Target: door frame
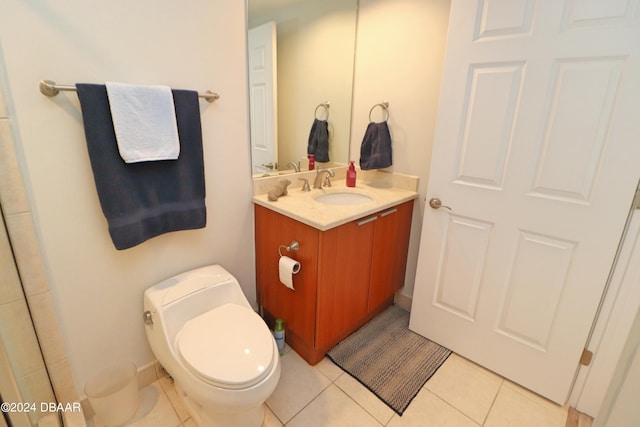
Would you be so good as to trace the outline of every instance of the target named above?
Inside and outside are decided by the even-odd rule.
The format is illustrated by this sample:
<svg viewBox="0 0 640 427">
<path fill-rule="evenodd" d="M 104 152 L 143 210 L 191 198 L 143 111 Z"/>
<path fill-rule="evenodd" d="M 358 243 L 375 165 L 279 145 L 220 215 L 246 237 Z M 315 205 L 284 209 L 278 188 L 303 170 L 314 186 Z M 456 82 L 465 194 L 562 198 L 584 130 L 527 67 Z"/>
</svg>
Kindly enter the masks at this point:
<svg viewBox="0 0 640 427">
<path fill-rule="evenodd" d="M 614 373 L 628 339 L 636 314 L 640 312 L 640 182 L 636 193 L 609 277 L 585 347 L 594 353 L 591 362 L 588 366 L 578 365 L 574 382 L 567 402 L 573 407 L 595 418 L 599 414 Z"/>
</svg>

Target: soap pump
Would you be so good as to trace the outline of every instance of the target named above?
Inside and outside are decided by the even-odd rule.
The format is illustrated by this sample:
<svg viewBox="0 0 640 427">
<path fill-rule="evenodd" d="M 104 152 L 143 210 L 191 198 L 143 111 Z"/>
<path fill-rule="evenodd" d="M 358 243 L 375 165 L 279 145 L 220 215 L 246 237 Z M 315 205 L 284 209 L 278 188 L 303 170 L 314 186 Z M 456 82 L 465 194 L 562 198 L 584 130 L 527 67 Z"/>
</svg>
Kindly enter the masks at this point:
<svg viewBox="0 0 640 427">
<path fill-rule="evenodd" d="M 356 172 L 354 164 L 354 161 L 350 161 L 350 164 L 346 174 L 346 185 L 349 187 L 355 187 L 356 185 Z"/>
<path fill-rule="evenodd" d="M 316 169 L 315 168 L 315 156 L 314 154 L 310 154 L 308 155 L 309 163 L 308 167 L 309 171 Z"/>
</svg>

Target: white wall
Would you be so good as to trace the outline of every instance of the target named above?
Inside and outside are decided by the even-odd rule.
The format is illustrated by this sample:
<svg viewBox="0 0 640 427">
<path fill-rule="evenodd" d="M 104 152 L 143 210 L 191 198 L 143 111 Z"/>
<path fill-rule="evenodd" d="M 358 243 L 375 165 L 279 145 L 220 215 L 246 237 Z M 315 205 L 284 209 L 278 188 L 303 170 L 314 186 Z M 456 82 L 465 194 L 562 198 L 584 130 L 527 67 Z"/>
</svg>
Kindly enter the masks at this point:
<svg viewBox="0 0 640 427">
<path fill-rule="evenodd" d="M 153 359 L 144 335 L 142 319 L 142 299 L 144 289 L 168 276 L 205 264 L 219 262 L 239 279 L 250 302 L 255 299 L 254 242 L 248 135 L 244 3 L 221 0 L 194 0 L 187 3 L 149 0 L 97 2 L 80 2 L 68 0 L 43 0 L 36 2 L 3 0 L 0 16 L 0 53 L 6 73 L 10 114 L 15 118 L 17 143 L 34 212 L 41 246 L 76 385 L 80 393 L 88 378 L 101 368 L 119 359 L 130 360 L 142 366 Z M 112 245 L 96 194 L 86 149 L 78 100 L 74 93 L 66 92 L 50 99 L 39 93 L 37 86 L 40 79 L 52 79 L 60 83 L 117 81 L 145 84 L 163 84 L 202 91 L 213 88 L 222 98 L 214 104 L 201 103 L 206 175 L 208 221 L 206 229 L 177 232 L 160 236 L 129 250 L 117 251 Z"/>
<path fill-rule="evenodd" d="M 383 101 L 389 101 L 389 125 L 392 137 L 393 155 L 393 165 L 390 171 L 420 176 L 419 202 L 420 209 L 414 209 L 413 221 L 404 294 L 410 297 L 413 292 L 419 242 L 429 170 L 449 16 L 450 0 L 360 0 L 358 20 L 350 158 L 357 163 L 360 156 L 360 147 L 369 119 L 369 112 L 372 106 Z M 376 108 L 371 116 L 374 121 L 381 121 L 380 109 Z"/>
</svg>

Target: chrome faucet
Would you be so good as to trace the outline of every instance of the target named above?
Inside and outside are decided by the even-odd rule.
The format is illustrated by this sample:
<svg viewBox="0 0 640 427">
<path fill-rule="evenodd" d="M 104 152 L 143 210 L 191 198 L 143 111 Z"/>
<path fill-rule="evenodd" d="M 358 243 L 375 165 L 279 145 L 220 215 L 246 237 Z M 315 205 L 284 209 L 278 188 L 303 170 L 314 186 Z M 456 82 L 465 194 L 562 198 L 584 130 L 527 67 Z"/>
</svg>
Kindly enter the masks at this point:
<svg viewBox="0 0 640 427">
<path fill-rule="evenodd" d="M 300 172 L 300 163 L 298 162 L 294 162 L 292 161 L 287 164 L 287 168 L 288 166 L 292 166 L 295 172 Z"/>
<path fill-rule="evenodd" d="M 330 182 L 329 177 L 333 177 L 335 176 L 334 172 L 330 169 L 327 168 L 323 168 L 318 170 L 315 178 L 313 188 L 316 189 L 322 189 L 322 178 L 325 173 L 327 174 L 326 179 L 324 185 L 327 186 L 331 186 Z"/>
</svg>

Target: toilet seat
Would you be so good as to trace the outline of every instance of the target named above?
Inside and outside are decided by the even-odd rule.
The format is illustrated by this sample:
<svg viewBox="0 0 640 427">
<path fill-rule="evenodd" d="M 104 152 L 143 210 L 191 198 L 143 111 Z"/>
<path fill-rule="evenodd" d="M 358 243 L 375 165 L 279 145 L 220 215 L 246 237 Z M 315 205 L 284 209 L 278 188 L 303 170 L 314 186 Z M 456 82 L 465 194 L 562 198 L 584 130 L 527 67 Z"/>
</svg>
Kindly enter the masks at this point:
<svg viewBox="0 0 640 427">
<path fill-rule="evenodd" d="M 270 373 L 274 362 L 274 339 L 263 320 L 253 310 L 234 304 L 226 304 L 202 314 L 186 322 L 177 337 L 177 349 L 186 367 L 195 375 L 207 383 L 223 388 L 232 389 L 247 388 L 259 382 Z"/>
</svg>

